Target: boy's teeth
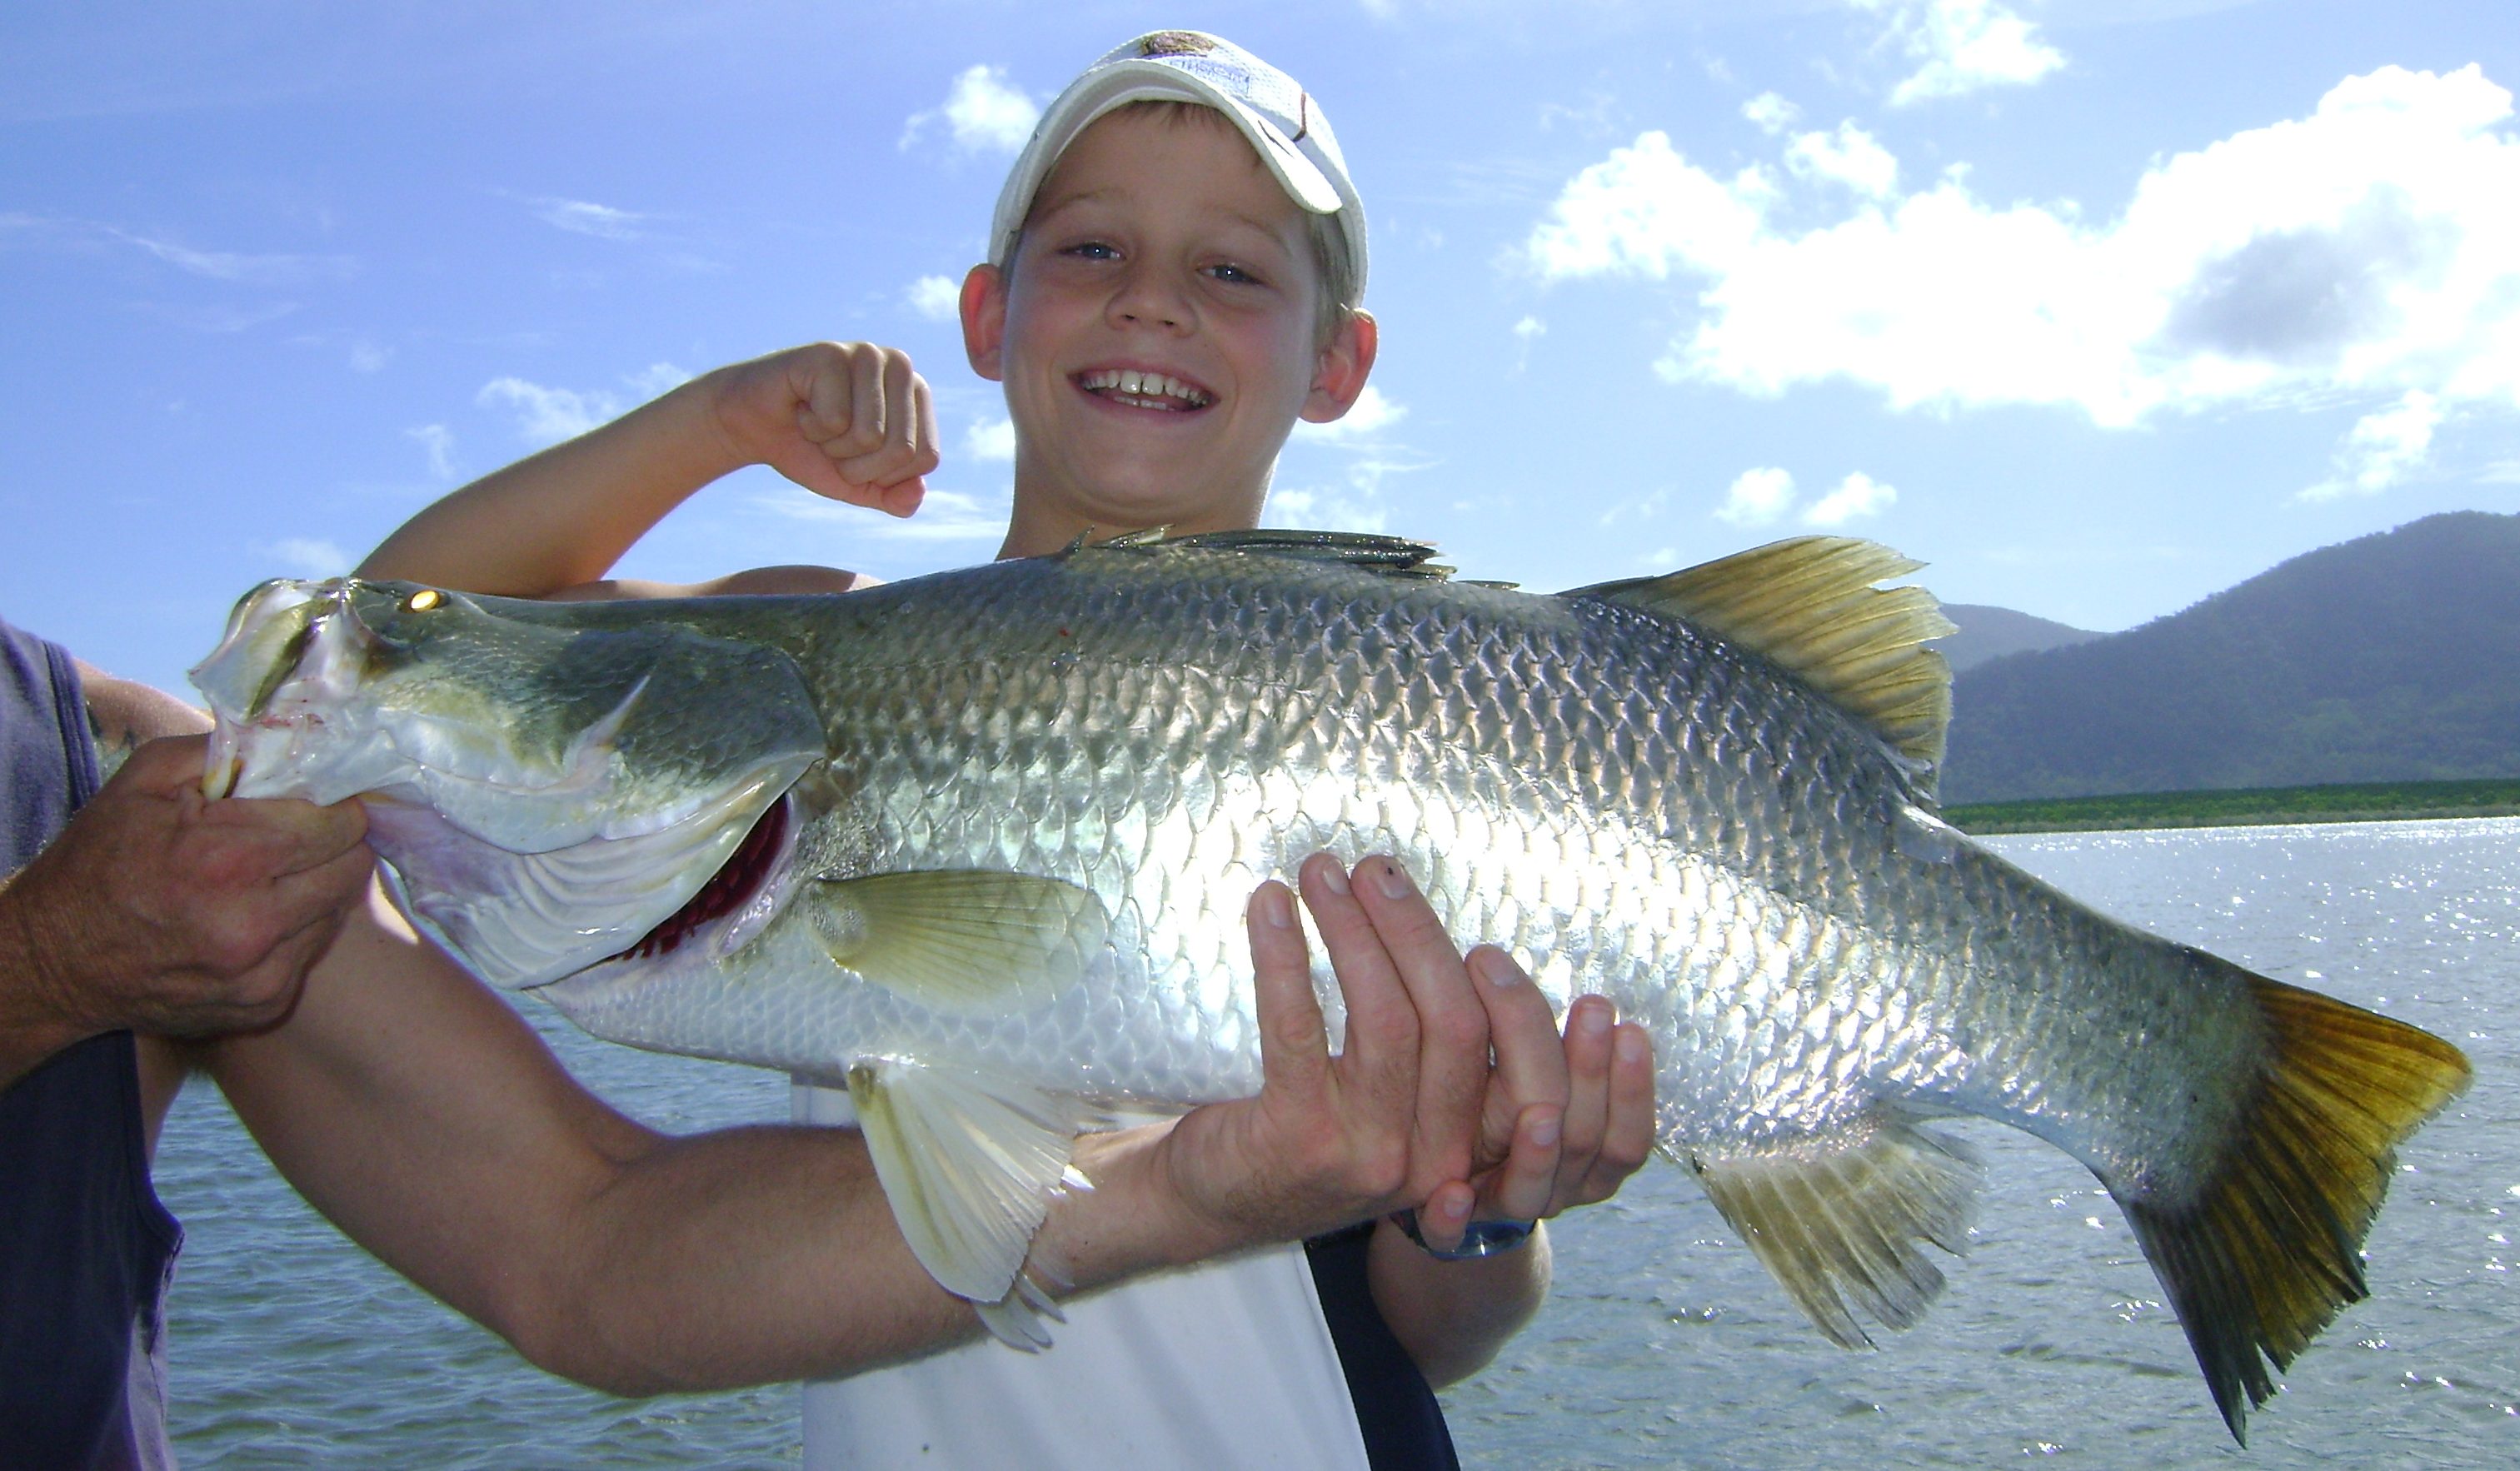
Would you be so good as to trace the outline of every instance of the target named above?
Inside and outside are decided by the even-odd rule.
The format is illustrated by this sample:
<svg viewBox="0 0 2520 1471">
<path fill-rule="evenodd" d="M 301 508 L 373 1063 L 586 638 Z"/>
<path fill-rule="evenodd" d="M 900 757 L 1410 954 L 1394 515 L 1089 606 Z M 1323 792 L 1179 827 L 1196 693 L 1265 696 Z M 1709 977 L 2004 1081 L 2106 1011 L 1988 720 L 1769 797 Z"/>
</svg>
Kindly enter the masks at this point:
<svg viewBox="0 0 2520 1471">
<path fill-rule="evenodd" d="M 1212 401 L 1211 396 L 1199 389 L 1161 374 L 1131 370 L 1100 370 L 1081 376 L 1081 385 L 1091 391 L 1104 393 L 1139 402 L 1146 407 L 1203 407 Z"/>
</svg>

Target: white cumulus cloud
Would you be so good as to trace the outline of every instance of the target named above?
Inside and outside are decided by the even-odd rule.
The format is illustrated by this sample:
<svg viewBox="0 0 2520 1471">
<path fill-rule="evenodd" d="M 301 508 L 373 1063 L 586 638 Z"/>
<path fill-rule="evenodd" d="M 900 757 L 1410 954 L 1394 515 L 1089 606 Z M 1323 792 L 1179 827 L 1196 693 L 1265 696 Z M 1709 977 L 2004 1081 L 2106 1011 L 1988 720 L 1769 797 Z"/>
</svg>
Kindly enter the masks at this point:
<svg viewBox="0 0 2520 1471">
<path fill-rule="evenodd" d="M 1757 468 L 1742 472 L 1728 489 L 1724 503 L 1714 513 L 1718 518 L 1738 526 L 1758 526 L 1772 523 L 1781 518 L 1791 507 L 1795 492 L 1792 474 L 1779 468 Z"/>
<path fill-rule="evenodd" d="M 672 363 L 659 361 L 625 379 L 643 401 L 659 396 L 691 379 L 694 375 Z"/>
<path fill-rule="evenodd" d="M 1352 441 L 1370 437 L 1397 423 L 1407 415 L 1406 407 L 1390 399 L 1377 386 L 1368 383 L 1344 417 L 1328 423 L 1298 422 L 1295 433 L 1303 439 L 1325 442 Z"/>
<path fill-rule="evenodd" d="M 960 286 L 954 279 L 940 275 L 927 275 L 918 278 L 904 292 L 904 301 L 920 316 L 936 321 L 954 321 L 959 315 Z"/>
<path fill-rule="evenodd" d="M 408 428 L 405 435 L 421 444 L 427 456 L 431 477 L 441 481 L 452 480 L 455 474 L 453 456 L 454 440 L 451 430 L 444 424 L 430 423 Z"/>
<path fill-rule="evenodd" d="M 2388 67 L 2339 83 L 2311 112 L 2155 161 L 2115 217 L 2093 221 L 2072 205 L 1984 201 L 1957 170 L 1912 193 L 1843 202 L 1838 219 L 1806 229 L 1785 221 L 1779 178 L 1758 162 L 1723 179 L 1684 158 L 1662 132 L 1648 132 L 1572 178 L 1525 243 L 1524 259 L 1545 280 L 1599 278 L 1672 284 L 1692 316 L 1656 367 L 1665 377 L 1769 395 L 1834 379 L 1870 386 L 1899 409 L 2032 404 L 2076 407 L 2103 425 L 2126 426 L 2162 411 L 2274 403 L 2308 394 L 2436 394 L 2445 410 L 2472 400 L 2520 404 L 2520 139 L 2508 133 L 2512 97 L 2472 66 L 2445 75 Z"/>
<path fill-rule="evenodd" d="M 1798 177 L 1835 182 L 1868 199 L 1885 199 L 1896 193 L 1898 161 L 1872 135 L 1850 120 L 1841 122 L 1833 132 L 1809 132 L 1796 137 L 1783 154 L 1787 169 Z"/>
<path fill-rule="evenodd" d="M 602 390 L 580 391 L 543 386 L 516 377 L 504 377 L 487 383 L 475 397 L 481 406 L 506 409 L 514 416 L 519 436 L 538 447 L 573 438 L 618 416 L 624 408 L 618 396 Z"/>
<path fill-rule="evenodd" d="M 1971 93 L 1991 86 L 2031 84 L 2065 65 L 2061 54 L 2037 38 L 2030 23 L 2005 6 L 1986 0 L 1854 0 L 1858 8 L 1888 16 L 1888 38 L 1918 64 L 1918 69 L 1896 86 L 1890 100 L 1894 106 Z"/>
<path fill-rule="evenodd" d="M 2421 390 L 2409 390 L 2393 407 L 2364 416 L 2346 433 L 2335 454 L 2335 475 L 2301 492 L 2304 500 L 2329 500 L 2349 495 L 2372 495 L 2402 483 L 2428 464 L 2434 433 L 2448 415 L 2435 395 Z"/>
<path fill-rule="evenodd" d="M 937 543 L 994 543 L 1004 539 L 1010 511 L 1008 495 L 982 496 L 930 486 L 917 514 L 906 519 L 869 514 L 865 510 L 788 488 L 760 494 L 750 499 L 753 509 L 785 519 L 832 524 L 851 534 L 885 542 Z"/>
<path fill-rule="evenodd" d="M 1773 90 L 1759 94 L 1742 105 L 1741 115 L 1765 132 L 1774 135 L 1781 132 L 1800 116 L 1800 109 Z"/>
<path fill-rule="evenodd" d="M 323 578 L 343 576 L 351 569 L 352 559 L 338 544 L 321 538 L 292 537 L 261 546 L 257 550 L 284 569 L 306 577 Z"/>
<path fill-rule="evenodd" d="M 640 233 L 638 226 L 647 217 L 641 214 L 594 202 L 553 198 L 538 198 L 526 201 L 543 221 L 562 230 L 611 240 L 634 240 Z"/>
<path fill-rule="evenodd" d="M 1005 68 L 976 64 L 957 76 L 942 107 L 915 113 L 907 121 L 898 145 L 906 152 L 929 126 L 942 121 L 957 148 L 967 152 L 1014 152 L 1026 144 L 1041 111 L 1027 94 L 1007 82 Z"/>
<path fill-rule="evenodd" d="M 973 459 L 986 462 L 1012 462 L 1015 456 L 1015 432 L 1011 418 L 978 421 L 968 427 L 965 439 L 965 454 Z"/>
<path fill-rule="evenodd" d="M 497 379 L 481 387 L 475 399 L 481 407 L 503 409 L 512 415 L 520 438 L 539 447 L 573 438 L 620 416 L 631 405 L 652 399 L 690 379 L 693 375 L 668 362 L 659 362 L 623 379 L 630 395 L 605 389 L 577 390 L 541 385 L 514 376 Z"/>
<path fill-rule="evenodd" d="M 1895 488 L 1859 471 L 1848 474 L 1839 485 L 1811 506 L 1803 514 L 1804 522 L 1817 527 L 1831 528 L 1842 526 L 1850 521 L 1877 514 L 1896 502 Z"/>
</svg>

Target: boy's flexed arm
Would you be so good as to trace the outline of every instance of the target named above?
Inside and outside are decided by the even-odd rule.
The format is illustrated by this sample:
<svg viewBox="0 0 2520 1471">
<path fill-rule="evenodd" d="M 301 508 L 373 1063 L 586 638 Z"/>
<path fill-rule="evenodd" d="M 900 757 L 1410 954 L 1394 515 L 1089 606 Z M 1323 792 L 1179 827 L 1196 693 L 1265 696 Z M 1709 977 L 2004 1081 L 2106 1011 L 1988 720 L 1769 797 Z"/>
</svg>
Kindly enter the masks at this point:
<svg viewBox="0 0 2520 1471">
<path fill-rule="evenodd" d="M 506 596 L 543 598 L 600 578 L 640 536 L 698 489 L 745 465 L 767 464 L 819 495 L 906 516 L 917 510 L 938 459 L 931 394 L 903 352 L 872 344 L 826 341 L 713 370 L 608 423 L 476 480 L 428 508 L 388 538 L 357 568 L 360 576 L 407 579 Z"/>
</svg>

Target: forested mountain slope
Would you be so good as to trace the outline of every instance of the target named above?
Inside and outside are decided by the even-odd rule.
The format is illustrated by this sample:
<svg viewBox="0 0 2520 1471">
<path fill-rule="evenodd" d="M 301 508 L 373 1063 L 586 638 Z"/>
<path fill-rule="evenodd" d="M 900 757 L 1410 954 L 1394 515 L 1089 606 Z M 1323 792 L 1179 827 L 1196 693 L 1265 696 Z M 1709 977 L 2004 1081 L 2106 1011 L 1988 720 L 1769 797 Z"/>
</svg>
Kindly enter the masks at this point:
<svg viewBox="0 0 2520 1471">
<path fill-rule="evenodd" d="M 2456 512 L 2301 556 L 2177 614 L 2092 642 L 1996 659 L 1959 675 L 1941 796 L 1950 803 L 2086 794 L 2520 775 L 2520 516 Z"/>
</svg>

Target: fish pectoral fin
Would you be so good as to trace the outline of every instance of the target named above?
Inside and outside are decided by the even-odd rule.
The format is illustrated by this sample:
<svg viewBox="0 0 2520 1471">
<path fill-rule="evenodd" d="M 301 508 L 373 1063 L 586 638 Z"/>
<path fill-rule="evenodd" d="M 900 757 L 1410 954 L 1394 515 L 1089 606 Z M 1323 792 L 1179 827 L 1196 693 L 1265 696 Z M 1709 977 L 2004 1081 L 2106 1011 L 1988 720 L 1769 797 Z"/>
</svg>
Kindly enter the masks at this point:
<svg viewBox="0 0 2520 1471">
<path fill-rule="evenodd" d="M 1088 1110 L 1070 1099 L 987 1075 L 893 1058 L 868 1058 L 850 1066 L 847 1085 L 878 1174 L 898 1226 L 919 1262 L 942 1287 L 974 1303 L 992 1332 L 1015 1347 L 1033 1350 L 1051 1343 L 1042 1317 L 1058 1318 L 1055 1304 L 1020 1272 L 1033 1236 L 1046 1217 L 1050 1199 L 1062 1188 L 1091 1188 L 1070 1167 L 1073 1139 L 1088 1118 Z"/>
<path fill-rule="evenodd" d="M 1929 791 L 1931 772 L 1943 759 L 1951 711 L 1951 671 L 1943 655 L 1920 646 L 1957 631 L 1930 594 L 1916 587 L 1881 589 L 1873 584 L 1915 570 L 1921 565 L 1879 544 L 1857 539 L 1816 536 L 1788 539 L 1659 577 L 1633 579 L 1572 590 L 1560 596 L 1615 602 L 1654 615 L 1685 620 L 1760 654 L 1799 676 L 1811 689 L 1864 721 L 1918 769 Z"/>
<path fill-rule="evenodd" d="M 1689 1160 L 1712 1202 L 1823 1334 L 1845 1348 L 1871 1346 L 1846 1302 L 1849 1297 L 1879 1322 L 1897 1329 L 1913 1325 L 1945 1283 L 1941 1270 L 1915 1247 L 1922 1240 L 1958 1255 L 1964 1247 L 1980 1175 L 1974 1152 L 1962 1142 L 1920 1128 L 1894 1110 L 1878 1109 L 1852 1125 L 1828 1134 L 1805 1137 L 1751 1154 Z"/>
<path fill-rule="evenodd" d="M 1001 1016 L 1036 1009 L 1076 984 L 1108 944 L 1108 917 L 1100 900 L 1079 885 L 1031 875 L 986 870 L 930 870 L 819 881 L 804 898 L 817 937 L 835 963 L 926 1008 L 955 1015 Z"/>
</svg>

